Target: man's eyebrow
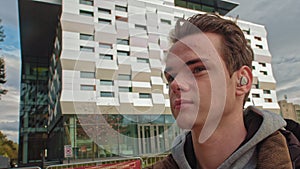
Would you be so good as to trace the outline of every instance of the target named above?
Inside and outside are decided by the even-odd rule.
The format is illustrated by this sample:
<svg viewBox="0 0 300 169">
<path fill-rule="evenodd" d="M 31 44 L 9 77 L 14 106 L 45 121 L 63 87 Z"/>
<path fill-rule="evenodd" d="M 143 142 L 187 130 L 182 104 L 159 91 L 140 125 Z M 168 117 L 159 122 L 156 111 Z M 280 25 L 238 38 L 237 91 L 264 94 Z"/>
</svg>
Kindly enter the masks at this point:
<svg viewBox="0 0 300 169">
<path fill-rule="evenodd" d="M 208 61 L 208 59 L 202 58 L 198 58 L 188 61 L 185 63 L 187 66 L 201 62 L 202 63 Z M 166 69 L 165 67 L 164 73 L 170 72 L 173 68 L 171 67 L 167 67 Z"/>
<path fill-rule="evenodd" d="M 202 62 L 200 63 L 205 62 L 209 60 L 202 58 L 197 58 L 189 61 L 188 61 L 185 63 L 187 66 L 198 63 L 198 62 Z"/>
</svg>

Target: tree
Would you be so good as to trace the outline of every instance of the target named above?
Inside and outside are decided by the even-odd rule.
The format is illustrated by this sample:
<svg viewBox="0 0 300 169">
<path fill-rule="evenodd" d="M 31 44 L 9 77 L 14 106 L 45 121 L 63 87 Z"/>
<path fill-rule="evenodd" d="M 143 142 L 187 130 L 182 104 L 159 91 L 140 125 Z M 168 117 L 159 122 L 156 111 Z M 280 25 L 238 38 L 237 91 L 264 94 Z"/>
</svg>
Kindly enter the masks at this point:
<svg viewBox="0 0 300 169">
<path fill-rule="evenodd" d="M 0 55 L 0 85 L 4 84 L 5 82 L 6 84 L 6 78 L 5 65 L 5 61 Z M 5 38 L 4 30 L 2 25 L 1 24 L 2 20 L 0 18 L 0 42 L 3 42 Z M 0 101 L 1 99 L 1 95 L 5 95 L 7 92 L 7 90 L 1 88 L 1 85 L 0 88 Z M 1 47 L 0 49 L 1 51 Z"/>
<path fill-rule="evenodd" d="M 11 162 L 17 162 L 18 154 L 18 144 L 6 138 L 8 137 L 0 131 L 0 155 L 10 158 Z"/>
<path fill-rule="evenodd" d="M 0 84 L 2 84 L 6 83 L 6 78 L 5 67 L 5 63 L 4 59 L 0 57 Z"/>
<path fill-rule="evenodd" d="M 4 33 L 4 30 L 2 25 L 1 24 L 2 20 L 0 17 L 0 42 L 3 42 L 5 37 L 6 37 Z M 1 48 L 0 47 L 0 49 L 1 49 Z"/>
</svg>

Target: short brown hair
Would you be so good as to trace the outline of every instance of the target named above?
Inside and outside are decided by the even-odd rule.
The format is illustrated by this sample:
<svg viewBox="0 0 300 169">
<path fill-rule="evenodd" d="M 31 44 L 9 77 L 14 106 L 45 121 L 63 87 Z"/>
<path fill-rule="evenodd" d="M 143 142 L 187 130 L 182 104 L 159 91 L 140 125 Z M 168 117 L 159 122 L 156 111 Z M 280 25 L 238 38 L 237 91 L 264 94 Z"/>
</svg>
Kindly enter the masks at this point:
<svg viewBox="0 0 300 169">
<path fill-rule="evenodd" d="M 223 41 L 222 53 L 220 54 L 226 64 L 226 67 L 229 73 L 230 78 L 234 72 L 238 70 L 245 65 L 252 69 L 252 62 L 254 58 L 253 50 L 251 48 L 248 44 L 243 32 L 236 23 L 230 20 L 224 19 L 218 15 L 214 14 L 197 14 L 185 20 L 183 19 L 179 19 L 176 24 L 175 29 L 171 32 L 170 37 L 172 42 L 174 43 L 188 35 L 204 32 L 202 33 L 213 33 L 217 34 L 221 36 Z M 244 99 L 244 103 L 248 97 L 249 92 Z"/>
</svg>

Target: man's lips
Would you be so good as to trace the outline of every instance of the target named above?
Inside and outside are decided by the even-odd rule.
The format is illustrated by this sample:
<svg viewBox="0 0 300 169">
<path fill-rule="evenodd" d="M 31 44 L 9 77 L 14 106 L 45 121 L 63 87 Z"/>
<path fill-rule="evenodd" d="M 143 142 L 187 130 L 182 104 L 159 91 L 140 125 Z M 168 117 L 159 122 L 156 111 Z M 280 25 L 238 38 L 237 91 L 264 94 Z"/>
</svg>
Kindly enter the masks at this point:
<svg viewBox="0 0 300 169">
<path fill-rule="evenodd" d="M 174 107 L 175 109 L 179 109 L 183 106 L 189 104 L 193 104 L 193 101 L 184 99 L 176 99 L 174 103 Z"/>
</svg>

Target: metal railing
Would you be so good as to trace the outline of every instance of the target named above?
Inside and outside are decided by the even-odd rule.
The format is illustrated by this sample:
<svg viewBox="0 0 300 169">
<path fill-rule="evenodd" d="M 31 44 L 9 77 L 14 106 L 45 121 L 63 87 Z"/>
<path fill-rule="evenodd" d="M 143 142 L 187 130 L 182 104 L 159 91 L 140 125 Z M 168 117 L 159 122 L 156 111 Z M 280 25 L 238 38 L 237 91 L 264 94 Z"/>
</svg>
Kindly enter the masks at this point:
<svg viewBox="0 0 300 169">
<path fill-rule="evenodd" d="M 48 169 L 55 169 L 72 168 L 86 167 L 93 166 L 98 166 L 104 164 L 115 164 L 117 163 L 131 161 L 136 160 L 140 160 L 142 166 L 143 162 L 143 161 L 141 157 L 134 157 L 130 158 L 122 158 L 110 159 L 94 161 L 84 162 L 73 163 L 63 164 L 55 165 L 51 165 L 45 168 Z"/>
<path fill-rule="evenodd" d="M 17 167 L 17 169 L 42 169 L 38 166 L 31 166 L 29 167 Z"/>
<path fill-rule="evenodd" d="M 143 168 L 146 167 L 150 166 L 161 160 L 167 156 L 169 155 L 167 154 L 159 154 L 161 155 L 151 156 L 145 156 L 141 157 L 143 161 L 143 166 L 142 166 Z"/>
</svg>

